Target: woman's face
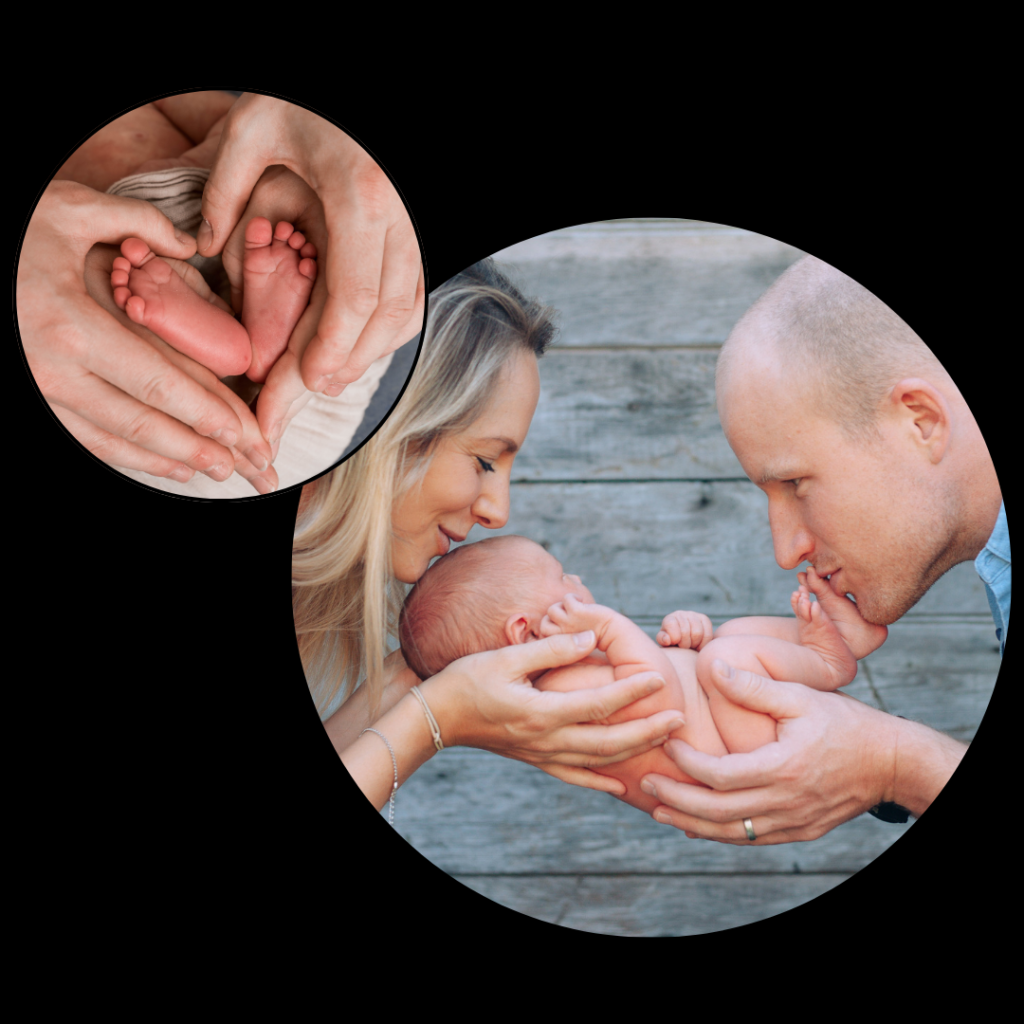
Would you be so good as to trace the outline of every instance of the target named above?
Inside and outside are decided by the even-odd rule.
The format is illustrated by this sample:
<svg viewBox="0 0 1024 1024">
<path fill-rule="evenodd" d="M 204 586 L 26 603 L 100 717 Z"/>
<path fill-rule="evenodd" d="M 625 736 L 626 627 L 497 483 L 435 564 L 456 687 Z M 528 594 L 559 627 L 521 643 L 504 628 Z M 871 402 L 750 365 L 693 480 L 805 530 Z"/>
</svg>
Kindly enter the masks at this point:
<svg viewBox="0 0 1024 1024">
<path fill-rule="evenodd" d="M 536 357 L 530 352 L 520 352 L 508 362 L 492 395 L 480 416 L 464 432 L 445 439 L 438 445 L 424 479 L 397 502 L 392 513 L 392 558 L 395 577 L 405 583 L 415 583 L 426 570 L 432 558 L 446 553 L 452 541 L 463 541 L 476 523 L 492 530 L 502 527 L 508 520 L 510 475 L 514 458 L 526 437 L 539 397 L 539 377 Z"/>
</svg>

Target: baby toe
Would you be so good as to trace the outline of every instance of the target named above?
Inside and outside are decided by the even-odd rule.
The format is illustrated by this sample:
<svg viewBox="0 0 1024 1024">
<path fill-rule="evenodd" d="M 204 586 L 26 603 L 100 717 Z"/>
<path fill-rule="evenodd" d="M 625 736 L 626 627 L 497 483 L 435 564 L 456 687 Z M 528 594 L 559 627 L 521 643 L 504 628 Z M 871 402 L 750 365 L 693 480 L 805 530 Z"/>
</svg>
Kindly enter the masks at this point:
<svg viewBox="0 0 1024 1024">
<path fill-rule="evenodd" d="M 254 217 L 247 225 L 245 231 L 245 239 L 248 244 L 259 246 L 265 246 L 270 244 L 274 236 L 273 230 L 270 221 L 264 217 Z"/>
</svg>

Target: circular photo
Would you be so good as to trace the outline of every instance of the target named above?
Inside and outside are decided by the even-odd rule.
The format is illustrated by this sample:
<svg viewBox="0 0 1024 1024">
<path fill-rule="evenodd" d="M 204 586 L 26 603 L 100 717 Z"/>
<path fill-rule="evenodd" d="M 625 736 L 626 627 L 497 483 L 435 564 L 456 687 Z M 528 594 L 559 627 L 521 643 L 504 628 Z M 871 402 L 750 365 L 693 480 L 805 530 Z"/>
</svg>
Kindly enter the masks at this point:
<svg viewBox="0 0 1024 1024">
<path fill-rule="evenodd" d="M 41 194 L 25 232 L 17 273 L 17 321 L 29 371 L 54 416 L 77 442 L 103 463 L 152 488 L 195 498 L 241 498 L 268 494 L 303 483 L 333 466 L 370 436 L 395 402 L 415 361 L 424 313 L 424 282 L 420 245 L 408 212 L 390 178 L 358 141 L 314 111 L 272 96 L 208 91 L 172 95 L 130 110 L 103 126 L 73 151 Z"/>
<path fill-rule="evenodd" d="M 432 289 L 421 355 L 406 391 L 383 428 L 346 463 L 302 489 L 293 549 L 293 609 L 306 679 L 328 736 L 354 783 L 407 842 L 441 870 L 488 899 L 541 921 L 616 936 L 679 936 L 715 932 L 766 919 L 816 899 L 868 865 L 909 831 L 949 780 L 983 717 L 998 674 L 1009 616 L 1011 556 L 1000 485 L 982 434 L 962 394 L 934 354 L 899 316 L 843 272 L 785 243 L 733 227 L 685 220 L 636 219 L 581 225 L 525 240 Z"/>
</svg>

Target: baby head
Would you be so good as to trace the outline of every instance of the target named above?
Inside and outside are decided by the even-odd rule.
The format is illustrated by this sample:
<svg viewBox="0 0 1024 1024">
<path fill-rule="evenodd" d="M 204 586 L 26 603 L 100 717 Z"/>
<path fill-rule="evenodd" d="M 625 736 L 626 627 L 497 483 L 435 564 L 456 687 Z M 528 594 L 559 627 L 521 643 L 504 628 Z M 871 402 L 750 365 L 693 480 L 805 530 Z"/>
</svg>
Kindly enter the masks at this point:
<svg viewBox="0 0 1024 1024">
<path fill-rule="evenodd" d="M 593 597 L 577 576 L 566 574 L 559 562 L 539 545 L 523 537 L 508 535 L 461 546 L 440 558 L 427 570 L 406 598 L 399 622 L 399 636 L 405 662 L 422 680 L 436 674 L 457 658 L 539 638 L 539 624 L 550 606 L 571 593 L 591 604 Z"/>
</svg>

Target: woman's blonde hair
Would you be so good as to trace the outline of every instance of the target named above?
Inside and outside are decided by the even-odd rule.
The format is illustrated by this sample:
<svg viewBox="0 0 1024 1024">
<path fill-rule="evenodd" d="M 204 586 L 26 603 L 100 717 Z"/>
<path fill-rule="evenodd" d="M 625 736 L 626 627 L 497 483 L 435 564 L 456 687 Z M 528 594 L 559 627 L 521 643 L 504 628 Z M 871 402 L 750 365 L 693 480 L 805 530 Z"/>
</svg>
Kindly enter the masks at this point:
<svg viewBox="0 0 1024 1024">
<path fill-rule="evenodd" d="M 391 513 L 396 501 L 423 480 L 436 447 L 443 438 L 464 431 L 482 412 L 509 360 L 520 350 L 540 356 L 554 337 L 553 310 L 527 298 L 491 260 L 484 260 L 448 281 L 429 297 L 428 317 L 419 358 L 403 395 L 377 433 L 347 461 L 304 489 L 293 545 L 293 607 L 300 654 L 308 683 L 322 714 L 340 693 L 345 700 L 364 677 L 372 715 L 376 714 L 383 688 L 383 661 L 387 635 L 395 635 L 405 587 L 393 578 L 391 559 Z"/>
</svg>

